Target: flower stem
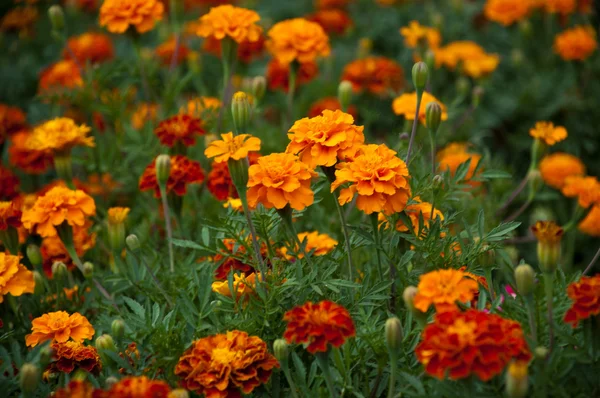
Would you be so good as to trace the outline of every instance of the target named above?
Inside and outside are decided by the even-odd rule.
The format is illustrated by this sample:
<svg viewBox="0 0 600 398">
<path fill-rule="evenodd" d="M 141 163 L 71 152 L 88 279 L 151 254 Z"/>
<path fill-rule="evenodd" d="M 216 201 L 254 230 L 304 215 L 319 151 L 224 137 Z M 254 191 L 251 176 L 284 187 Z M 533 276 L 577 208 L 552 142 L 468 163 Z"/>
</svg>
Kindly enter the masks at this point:
<svg viewBox="0 0 600 398">
<path fill-rule="evenodd" d="M 376 247 L 377 261 L 377 265 L 378 273 L 380 280 L 383 280 L 382 262 L 380 250 L 380 239 L 377 213 L 373 213 L 370 217 L 371 219 Z M 392 282 L 395 283 L 395 281 Z"/>
<path fill-rule="evenodd" d="M 292 396 L 292 398 L 299 398 L 297 391 L 297 389 L 292 377 L 287 363 L 283 364 L 282 362 L 281 366 L 286 379 L 287 380 L 290 387 L 290 391 Z"/>
<path fill-rule="evenodd" d="M 547 304 L 547 309 L 549 337 L 549 352 L 551 353 L 553 348 L 554 338 L 554 333 L 553 310 L 553 296 L 554 276 L 554 272 L 552 273 L 544 273 L 545 288 Z"/>
<path fill-rule="evenodd" d="M 333 383 L 333 379 L 330 371 L 329 362 L 329 352 L 317 352 L 315 356 L 316 356 L 317 361 L 323 372 L 324 377 L 331 396 L 332 398 L 337 397 L 337 394 Z"/>
<path fill-rule="evenodd" d="M 534 300 L 531 294 L 527 296 L 526 295 L 525 299 L 528 316 L 530 331 L 532 336 L 532 340 L 534 345 L 534 348 L 537 347 L 537 331 L 535 319 L 535 305 Z"/>
<path fill-rule="evenodd" d="M 295 62 L 292 62 L 289 66 L 289 80 L 287 97 L 288 123 L 288 128 L 292 124 L 293 120 L 293 113 L 294 97 L 296 88 L 297 78 L 297 72 L 298 68 Z"/>
<path fill-rule="evenodd" d="M 432 177 L 433 176 L 435 175 L 436 165 L 435 149 L 436 147 L 436 137 L 434 133 L 432 131 L 428 129 L 429 133 L 430 142 L 431 150 L 432 173 Z"/>
<path fill-rule="evenodd" d="M 594 265 L 600 256 L 600 247 L 591 261 L 583 272 L 582 276 L 586 275 L 591 269 Z"/>
<path fill-rule="evenodd" d="M 167 232 L 168 245 L 169 257 L 170 271 L 173 273 L 175 270 L 174 261 L 174 257 L 172 239 L 173 238 L 172 234 L 172 230 L 170 214 L 169 207 L 166 190 L 163 186 L 160 186 L 160 190 L 162 203 L 163 207 L 163 212 L 165 220 L 165 224 Z"/>
<path fill-rule="evenodd" d="M 423 92 L 423 90 L 417 90 L 417 101 L 415 115 L 413 122 L 411 134 L 405 162 L 408 166 L 410 160 L 411 152 L 419 121 L 419 114 L 420 108 Z"/>
<path fill-rule="evenodd" d="M 396 355 L 390 355 L 390 366 L 391 364 L 389 383 L 388 395 L 386 396 L 389 398 L 393 398 L 395 394 L 396 377 L 397 369 L 397 360 Z"/>
<path fill-rule="evenodd" d="M 158 289 L 163 295 L 169 306 L 169 307 L 173 307 L 173 303 L 169 296 L 152 270 L 147 263 L 141 256 L 137 256 L 136 252 L 131 251 L 130 252 L 138 261 L 140 263 L 144 266 L 149 274 L 150 274 L 151 278 Z"/>
<path fill-rule="evenodd" d="M 247 202 L 246 191 L 238 189 L 239 196 L 242 203 L 243 210 L 249 227 L 254 251 L 255 260 L 259 267 L 260 272 L 262 276 L 262 281 L 266 276 L 266 271 L 261 252 L 256 230 L 253 223 L 250 210 Z"/>
</svg>

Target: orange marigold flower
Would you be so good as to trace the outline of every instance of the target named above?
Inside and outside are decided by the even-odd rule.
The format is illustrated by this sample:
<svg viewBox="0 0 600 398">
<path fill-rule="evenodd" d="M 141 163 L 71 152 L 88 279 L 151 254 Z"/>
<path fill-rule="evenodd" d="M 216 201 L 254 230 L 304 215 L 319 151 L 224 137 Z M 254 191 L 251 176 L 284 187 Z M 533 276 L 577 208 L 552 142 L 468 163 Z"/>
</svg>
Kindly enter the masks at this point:
<svg viewBox="0 0 600 398">
<path fill-rule="evenodd" d="M 8 149 L 9 155 L 9 160 L 12 165 L 19 168 L 29 174 L 44 174 L 53 163 L 53 157 L 50 151 L 33 149 L 28 148 L 27 143 L 32 133 L 30 132 L 23 130 L 11 136 L 11 144 Z"/>
<path fill-rule="evenodd" d="M 319 24 L 307 20 L 303 18 L 294 18 L 277 23 L 269 30 L 268 35 L 269 39 L 266 44 L 267 48 L 280 63 L 285 64 L 289 64 L 294 61 L 301 63 L 313 62 L 320 56 L 328 56 L 330 53 L 329 38 L 323 29 Z"/>
<path fill-rule="evenodd" d="M 432 204 L 428 202 L 422 202 L 419 197 L 411 198 L 415 203 L 408 205 L 404 210 L 405 213 L 409 218 L 411 222 L 414 234 L 417 236 L 420 230 L 422 236 L 425 232 L 424 229 L 429 229 L 431 220 L 436 220 L 443 221 L 444 217 L 441 211 L 436 208 L 432 208 Z M 396 224 L 396 230 L 400 232 L 405 232 L 409 231 L 409 227 L 402 222 L 402 220 L 398 220 Z M 420 225 L 420 219 L 423 218 L 423 225 Z"/>
<path fill-rule="evenodd" d="M 38 10 L 34 7 L 28 6 L 26 7 L 16 7 L 11 9 L 5 14 L 4 14 L 0 23 L 0 31 L 7 32 L 16 32 L 25 36 L 29 36 L 32 31 L 32 27 L 37 20 L 39 15 Z"/>
<path fill-rule="evenodd" d="M 487 0 L 487 1 L 484 7 L 484 14 L 487 19 L 501 24 L 507 26 L 524 19 L 528 17 L 532 7 L 529 1 L 509 0 Z"/>
<path fill-rule="evenodd" d="M 136 31 L 141 34 L 149 31 L 153 29 L 156 23 L 162 20 L 164 11 L 164 4 L 157 0 L 104 0 L 100 10 L 100 26 L 106 26 L 111 33 L 125 33 L 130 26 L 135 27 Z"/>
<path fill-rule="evenodd" d="M 147 122 L 155 122 L 158 116 L 159 105 L 155 104 L 147 103 L 140 103 L 132 114 L 131 119 L 131 123 L 135 130 L 139 130 L 143 128 Z"/>
<path fill-rule="evenodd" d="M 63 372 L 68 374 L 77 369 L 82 369 L 90 373 L 98 375 L 102 368 L 101 360 L 95 347 L 83 345 L 81 342 L 73 341 L 67 341 L 65 342 L 54 342 L 50 345 L 53 352 L 53 360 L 49 366 L 50 372 L 55 373 Z"/>
<path fill-rule="evenodd" d="M 357 208 L 368 214 L 375 212 L 382 212 L 389 214 L 404 211 L 410 195 L 409 172 L 405 162 L 396 156 L 396 152 L 390 149 L 384 144 L 379 145 L 372 144 L 361 147 L 354 160 L 338 164 L 335 174 L 336 179 L 331 185 L 331 193 L 343 184 L 350 183 L 350 186 L 341 190 L 338 200 L 341 206 L 352 200 L 354 194 L 358 193 Z"/>
<path fill-rule="evenodd" d="M 261 143 L 260 139 L 249 134 L 243 134 L 234 136 L 232 132 L 221 134 L 222 140 L 218 140 L 212 141 L 206 149 L 204 153 L 208 158 L 214 158 L 214 161 L 219 163 L 226 162 L 230 159 L 239 160 L 246 158 L 251 151 L 259 151 Z"/>
<path fill-rule="evenodd" d="M 171 163 L 170 174 L 167 183 L 167 193 L 172 191 L 179 196 L 183 196 L 187 191 L 187 185 L 194 183 L 202 183 L 204 180 L 204 173 L 199 162 L 193 161 L 182 155 L 171 156 Z M 141 191 L 154 190 L 154 196 L 160 198 L 160 189 L 156 177 L 156 158 L 152 163 L 146 168 L 139 181 L 139 188 Z"/>
<path fill-rule="evenodd" d="M 145 376 L 129 376 L 121 379 L 116 383 L 111 386 L 109 390 L 104 392 L 105 393 L 94 394 L 94 398 L 109 398 L 113 397 L 126 398 L 170 398 L 171 387 L 165 382 L 161 380 L 152 380 Z"/>
<path fill-rule="evenodd" d="M 473 153 L 468 152 L 467 145 L 460 143 L 451 143 L 437 153 L 438 167 L 440 171 L 449 171 L 450 175 L 454 176 L 456 173 L 460 165 L 470 160 L 469 169 L 463 179 L 470 185 L 474 187 L 478 186 L 482 183 L 478 181 L 471 181 L 475 174 L 475 172 L 478 167 L 481 160 L 481 154 Z"/>
<path fill-rule="evenodd" d="M 66 222 L 73 227 L 85 225 L 86 217 L 95 215 L 96 211 L 96 207 L 93 199 L 81 190 L 71 190 L 64 187 L 56 186 L 42 196 L 38 197 L 32 208 L 28 209 L 23 212 L 22 221 L 24 227 L 31 231 L 34 231 L 42 237 L 48 237 L 57 235 L 56 227 Z"/>
<path fill-rule="evenodd" d="M 317 303 L 307 302 L 301 306 L 297 306 L 284 314 L 283 320 L 287 322 L 287 326 L 283 336 L 289 343 L 306 344 L 306 350 L 313 354 L 319 352 L 327 352 L 330 344 L 335 347 L 341 347 L 347 338 L 355 336 L 355 328 L 354 323 L 347 309 L 335 303 L 326 300 Z"/>
<path fill-rule="evenodd" d="M 598 46 L 595 30 L 590 26 L 577 26 L 573 28 L 566 30 L 555 37 L 554 44 L 554 51 L 564 60 L 568 61 L 575 60 L 582 61 L 588 58 L 591 54 L 595 52 Z"/>
<path fill-rule="evenodd" d="M 84 64 L 88 61 L 92 64 L 102 63 L 113 58 L 114 56 L 114 47 L 110 37 L 101 33 L 88 32 L 78 36 L 70 38 L 67 43 L 67 47 L 63 51 L 63 58 L 68 59 L 74 59 L 83 64 Z"/>
<path fill-rule="evenodd" d="M 549 13 L 558 13 L 563 15 L 567 15 L 575 12 L 577 8 L 577 0 L 545 0 L 544 5 L 545 11 Z"/>
<path fill-rule="evenodd" d="M 467 75 L 474 78 L 478 78 L 494 71 L 498 65 L 500 60 L 498 55 L 486 53 L 482 47 L 471 41 L 457 41 L 434 50 L 436 65 L 442 65 L 454 71 L 459 65 L 463 66 L 462 70 Z"/>
<path fill-rule="evenodd" d="M 0 200 L 11 200 L 17 196 L 20 183 L 19 178 L 9 169 L 4 167 L 0 163 Z"/>
<path fill-rule="evenodd" d="M 73 119 L 67 118 L 56 118 L 40 125 L 33 130 L 26 143 L 26 147 L 30 150 L 61 152 L 68 152 L 75 146 L 81 145 L 91 147 L 95 146 L 94 137 L 88 135 L 91 130 L 86 124 L 77 125 Z"/>
<path fill-rule="evenodd" d="M 80 189 L 86 193 L 93 196 L 107 196 L 114 193 L 120 187 L 119 183 L 115 181 L 109 173 L 104 173 L 100 174 L 96 173 L 92 173 L 88 175 L 87 181 L 82 181 L 76 178 L 72 179 L 77 189 Z"/>
<path fill-rule="evenodd" d="M 10 227 L 14 228 L 18 228 L 22 226 L 21 219 L 22 214 L 21 209 L 22 204 L 21 200 L 15 199 L 11 201 L 4 201 L 0 202 L 0 231 L 6 231 Z"/>
<path fill-rule="evenodd" d="M 338 110 L 342 110 L 341 105 L 337 97 L 325 97 L 318 100 L 312 104 L 308 112 L 308 117 L 313 118 L 321 115 L 324 110 L 329 110 L 333 111 Z M 356 106 L 350 105 L 348 108 L 347 113 L 349 114 L 356 120 L 358 113 Z"/>
<path fill-rule="evenodd" d="M 94 394 L 98 392 L 88 381 L 84 380 L 72 380 L 66 387 L 57 389 L 53 394 L 53 398 L 92 398 Z"/>
<path fill-rule="evenodd" d="M 519 360 L 529 360 L 531 356 L 520 324 L 512 320 L 505 319 L 497 315 L 470 309 L 465 312 L 453 311 L 436 314 L 434 323 L 427 325 L 423 331 L 422 338 L 415 351 L 417 358 L 424 366 L 427 373 L 439 379 L 446 377 L 455 380 L 475 375 L 483 381 L 487 381 L 496 375 L 500 374 L 513 358 Z"/>
<path fill-rule="evenodd" d="M 255 291 L 256 285 L 257 273 L 252 273 L 248 275 L 241 275 L 237 273 L 233 275 L 233 289 L 236 294 L 236 300 L 243 296 L 251 294 Z M 227 297 L 233 297 L 232 293 L 229 287 L 229 283 L 228 279 L 223 281 L 216 281 L 212 283 L 212 291 L 220 294 Z M 258 278 L 263 279 L 259 272 Z"/>
<path fill-rule="evenodd" d="M 333 9 L 322 9 L 306 17 L 307 20 L 317 23 L 323 28 L 326 33 L 342 35 L 353 26 L 353 22 L 348 13 L 341 9 L 331 8 Z"/>
<path fill-rule="evenodd" d="M 26 346 L 33 347 L 46 341 L 54 341 L 59 343 L 63 343 L 71 339 L 77 342 L 92 338 L 95 332 L 94 328 L 89 322 L 86 317 L 76 312 L 70 315 L 64 311 L 48 313 L 36 318 L 32 322 L 32 333 L 26 336 Z"/>
<path fill-rule="evenodd" d="M 80 69 L 76 63 L 72 60 L 61 60 L 56 63 L 51 65 L 42 71 L 40 75 L 38 90 L 39 94 L 51 94 L 66 89 L 72 89 L 83 86 L 83 81 Z"/>
<path fill-rule="evenodd" d="M 307 253 L 313 252 L 312 256 L 322 256 L 329 253 L 337 246 L 338 242 L 326 234 L 322 234 L 317 231 L 305 232 L 297 234 L 299 240 L 304 247 L 304 251 Z M 296 245 L 293 251 L 294 255 L 288 254 L 288 249 L 284 247 L 280 251 L 287 260 L 292 260 L 296 258 L 300 259 L 304 258 L 304 254 L 297 245 Z"/>
<path fill-rule="evenodd" d="M 218 112 L 222 105 L 220 99 L 213 97 L 199 97 L 190 100 L 187 102 L 187 106 L 182 108 L 180 112 L 184 113 L 188 113 L 190 116 L 202 119 L 204 119 L 208 116 L 214 116 L 218 114 Z"/>
<path fill-rule="evenodd" d="M 396 98 L 392 103 L 392 107 L 395 114 L 403 116 L 406 120 L 413 121 L 415 118 L 417 103 L 417 92 L 405 93 Z M 425 119 L 427 105 L 432 102 L 436 102 L 442 107 L 442 114 L 441 116 L 442 120 L 447 120 L 448 116 L 445 104 L 443 104 L 432 95 L 427 92 L 423 92 L 419 112 L 419 121 L 424 125 L 426 125 L 426 117 Z"/>
<path fill-rule="evenodd" d="M 496 69 L 500 62 L 500 57 L 496 54 L 484 54 L 478 57 L 471 59 L 465 60 L 463 64 L 463 69 L 466 75 L 476 79 L 490 74 Z"/>
<path fill-rule="evenodd" d="M 174 55 L 175 57 L 175 52 L 177 52 L 175 63 L 178 65 L 185 61 L 190 53 L 189 49 L 184 42 L 181 41 L 177 42 L 173 37 L 168 40 L 160 45 L 155 49 L 155 53 L 158 58 L 163 65 L 169 66 L 173 60 Z"/>
<path fill-rule="evenodd" d="M 592 204 L 600 202 L 600 183 L 596 177 L 588 176 L 570 176 L 566 178 L 562 191 L 563 196 L 577 198 L 579 206 L 586 208 L 590 207 Z"/>
<path fill-rule="evenodd" d="M 257 336 L 250 336 L 246 333 L 238 330 L 234 330 L 223 334 L 218 334 L 196 340 L 190 348 L 183 353 L 175 369 L 175 375 L 181 379 L 180 383 L 182 388 L 213 398 L 223 398 L 250 394 L 256 387 L 267 382 L 274 368 L 279 368 L 279 364 L 273 355 L 268 352 L 266 343 Z"/>
<path fill-rule="evenodd" d="M 244 41 L 238 44 L 237 49 L 237 59 L 244 63 L 249 63 L 254 59 L 258 57 L 263 53 L 265 46 L 265 36 L 261 33 L 257 41 Z M 202 47 L 204 51 L 220 58 L 222 55 L 221 44 L 221 40 L 216 39 L 213 35 L 205 39 Z"/>
<path fill-rule="evenodd" d="M 401 66 L 391 59 L 384 57 L 368 57 L 356 60 L 346 65 L 342 73 L 341 80 L 349 81 L 352 85 L 355 92 L 368 91 L 374 94 L 381 95 L 385 94 L 389 91 L 398 92 L 404 87 L 404 72 Z"/>
<path fill-rule="evenodd" d="M 286 92 L 289 90 L 289 64 L 282 63 L 275 58 L 268 63 L 267 67 L 266 78 L 268 82 L 269 89 L 274 90 L 280 89 Z M 306 84 L 313 80 L 319 73 L 318 65 L 314 62 L 307 62 L 299 65 L 296 74 L 296 85 L 299 86 Z"/>
<path fill-rule="evenodd" d="M 247 197 L 250 208 L 255 208 L 260 203 L 269 208 L 283 209 L 288 204 L 295 210 L 302 210 L 314 202 L 314 194 L 310 187 L 312 178 L 318 175 L 304 163 L 300 162 L 297 156 L 285 153 L 274 153 L 257 159 L 257 163 L 249 167 L 249 177 Z"/>
<path fill-rule="evenodd" d="M 582 276 L 579 281 L 571 283 L 567 288 L 567 294 L 572 301 L 572 304 L 565 314 L 564 318 L 564 322 L 571 324 L 573 328 L 577 327 L 579 322 L 581 321 L 600 314 L 600 273 L 592 277 Z"/>
<path fill-rule="evenodd" d="M 568 134 L 566 129 L 561 126 L 556 126 L 551 122 L 545 122 L 537 122 L 534 128 L 530 129 L 529 133 L 531 137 L 538 139 L 545 143 L 546 145 L 551 146 L 567 138 Z"/>
<path fill-rule="evenodd" d="M 0 252 L 0 303 L 4 302 L 4 296 L 10 294 L 13 296 L 20 296 L 26 293 L 33 293 L 35 285 L 33 273 L 20 263 L 20 257 Z"/>
<path fill-rule="evenodd" d="M 201 120 L 186 114 L 178 114 L 162 121 L 155 129 L 154 132 L 158 137 L 161 143 L 171 148 L 180 142 L 186 146 L 193 146 L 196 141 L 196 135 L 203 135 L 206 133 L 203 127 Z"/>
<path fill-rule="evenodd" d="M 301 161 L 313 168 L 317 166 L 333 166 L 339 161 L 344 161 L 353 158 L 364 143 L 364 126 L 354 126 L 354 119 L 351 115 L 338 110 L 334 111 L 326 110 L 319 117 L 305 118 L 296 121 L 289 131 L 288 137 L 290 141 L 286 149 L 287 153 L 297 154 Z"/>
<path fill-rule="evenodd" d="M 26 126 L 26 117 L 22 110 L 16 107 L 9 106 L 4 104 L 0 103 L 0 143 L 4 142 L 5 138 L 20 130 Z"/>
<path fill-rule="evenodd" d="M 600 205 L 597 204 L 593 206 L 586 216 L 584 218 L 578 225 L 578 229 L 583 233 L 590 236 L 596 237 L 600 237 Z"/>
<path fill-rule="evenodd" d="M 553 221 L 537 221 L 533 227 L 531 228 L 538 241 L 542 243 L 548 243 L 552 244 L 559 243 L 562 239 L 562 237 L 564 232 L 563 228 L 558 225 Z"/>
<path fill-rule="evenodd" d="M 420 25 L 418 21 L 414 20 L 410 21 L 409 25 L 400 29 L 400 33 L 404 38 L 404 43 L 407 48 L 416 48 L 420 46 L 425 46 L 433 49 L 439 47 L 441 42 L 441 35 L 438 29 Z"/>
<path fill-rule="evenodd" d="M 126 207 L 111 207 L 113 208 L 109 208 L 107 213 L 108 215 L 108 223 L 113 225 L 120 224 L 124 223 L 130 211 L 130 208 Z"/>
<path fill-rule="evenodd" d="M 205 38 L 212 37 L 218 40 L 221 40 L 227 37 L 233 40 L 237 43 L 248 42 L 253 42 L 258 41 L 263 28 L 256 24 L 261 18 L 255 11 L 226 4 L 211 8 L 209 12 L 200 18 L 200 24 L 197 30 L 198 35 Z"/>
<path fill-rule="evenodd" d="M 421 275 L 419 280 L 418 291 L 414 298 L 414 307 L 423 312 L 427 311 L 431 305 L 435 306 L 437 312 L 448 311 L 456 308 L 456 302 L 465 303 L 470 302 L 475 296 L 478 291 L 478 283 L 461 271 L 453 269 L 447 269 L 434 271 Z"/>
<path fill-rule="evenodd" d="M 572 176 L 581 176 L 585 175 L 586 169 L 584 164 L 578 157 L 562 152 L 558 152 L 546 156 L 539 162 L 539 170 L 544 181 L 547 185 L 560 190 L 564 186 L 566 178 Z"/>
</svg>

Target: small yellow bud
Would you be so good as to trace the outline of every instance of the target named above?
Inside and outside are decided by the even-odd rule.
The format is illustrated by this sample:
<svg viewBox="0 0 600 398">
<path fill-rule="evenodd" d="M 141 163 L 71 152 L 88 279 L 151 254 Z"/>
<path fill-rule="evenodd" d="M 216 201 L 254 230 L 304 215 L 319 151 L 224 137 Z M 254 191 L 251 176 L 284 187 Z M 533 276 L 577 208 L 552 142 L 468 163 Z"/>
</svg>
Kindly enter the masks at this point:
<svg viewBox="0 0 600 398">
<path fill-rule="evenodd" d="M 56 278 L 61 279 L 67 275 L 68 271 L 67 267 L 66 266 L 63 262 L 54 262 L 52 265 L 51 269 L 53 278 Z"/>
<path fill-rule="evenodd" d="M 37 388 L 39 384 L 40 378 L 40 372 L 39 368 L 35 364 L 29 363 L 24 363 L 21 368 L 19 372 L 19 379 L 21 390 L 26 393 L 30 393 L 34 392 Z"/>
<path fill-rule="evenodd" d="M 402 326 L 400 320 L 396 317 L 392 317 L 387 320 L 385 324 L 385 338 L 387 347 L 391 355 L 397 354 L 401 348 L 403 336 L 403 331 Z"/>
<path fill-rule="evenodd" d="M 234 124 L 239 135 L 240 134 L 244 134 L 247 130 L 249 124 L 251 112 L 250 102 L 247 94 L 241 91 L 239 91 L 234 94 L 232 101 L 231 107 Z"/>
<path fill-rule="evenodd" d="M 118 382 L 118 380 L 117 378 L 113 376 L 110 376 L 106 378 L 105 383 L 105 387 L 106 389 L 110 389 L 112 386 Z"/>
<path fill-rule="evenodd" d="M 168 398 L 189 398 L 189 393 L 187 390 L 180 388 L 173 390 L 169 393 Z"/>
<path fill-rule="evenodd" d="M 412 77 L 413 83 L 417 92 L 422 91 L 425 87 L 427 83 L 428 77 L 428 69 L 427 65 L 423 62 L 417 62 L 412 69 Z"/>
<path fill-rule="evenodd" d="M 528 364 L 524 361 L 512 361 L 509 365 L 506 375 L 506 393 L 509 398 L 521 398 L 526 396 L 528 388 Z"/>
<path fill-rule="evenodd" d="M 171 161 L 170 155 L 162 154 L 156 158 L 156 165 L 155 163 L 156 171 L 156 175 L 157 181 L 160 186 L 164 187 L 168 180 L 170 175 Z"/>
<path fill-rule="evenodd" d="M 526 264 L 521 264 L 515 268 L 514 277 L 515 275 L 516 286 L 518 293 L 524 296 L 528 296 L 533 292 L 535 275 L 535 271 L 530 265 Z"/>
<path fill-rule="evenodd" d="M 434 189 L 438 189 L 442 186 L 443 182 L 443 177 L 440 175 L 435 175 L 432 180 L 433 186 Z"/>
<path fill-rule="evenodd" d="M 113 338 L 109 335 L 108 334 L 104 334 L 98 337 L 97 336 L 95 343 L 95 347 L 100 350 L 106 350 L 117 351 Z"/>
<path fill-rule="evenodd" d="M 85 262 L 83 265 L 82 272 L 85 278 L 90 278 L 93 276 L 94 270 L 94 265 L 90 262 Z"/>
<path fill-rule="evenodd" d="M 414 298 L 418 291 L 417 287 L 413 286 L 409 286 L 405 288 L 405 289 L 402 296 L 405 303 L 406 308 L 410 311 L 413 312 L 417 311 L 414 305 Z"/>
<path fill-rule="evenodd" d="M 543 346 L 537 346 L 534 351 L 534 355 L 537 360 L 546 360 L 548 356 L 549 352 L 549 349 Z"/>
</svg>

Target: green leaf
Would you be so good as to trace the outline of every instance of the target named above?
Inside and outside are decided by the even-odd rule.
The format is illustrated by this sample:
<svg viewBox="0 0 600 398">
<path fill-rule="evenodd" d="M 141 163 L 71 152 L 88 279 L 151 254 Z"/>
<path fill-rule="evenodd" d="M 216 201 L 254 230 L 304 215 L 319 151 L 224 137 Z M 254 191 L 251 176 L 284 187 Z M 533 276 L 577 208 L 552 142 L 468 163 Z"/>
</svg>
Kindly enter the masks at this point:
<svg viewBox="0 0 600 398">
<path fill-rule="evenodd" d="M 136 315 L 143 321 L 145 321 L 146 317 L 145 309 L 144 308 L 141 304 L 134 300 L 128 297 L 124 296 L 123 299 L 127 305 L 134 313 Z"/>
</svg>

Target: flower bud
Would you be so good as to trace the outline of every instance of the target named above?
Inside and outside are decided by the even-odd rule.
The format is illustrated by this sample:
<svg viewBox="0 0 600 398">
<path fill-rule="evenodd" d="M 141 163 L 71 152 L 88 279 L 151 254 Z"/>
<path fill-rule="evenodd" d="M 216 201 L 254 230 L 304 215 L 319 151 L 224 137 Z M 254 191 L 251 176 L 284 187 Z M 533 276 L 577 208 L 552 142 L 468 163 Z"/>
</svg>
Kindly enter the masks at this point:
<svg viewBox="0 0 600 398">
<path fill-rule="evenodd" d="M 240 134 L 244 134 L 247 130 L 249 124 L 251 111 L 250 106 L 250 102 L 247 94 L 241 91 L 239 91 L 234 94 L 232 101 L 231 107 L 233 118 L 234 124 L 239 135 Z"/>
<path fill-rule="evenodd" d="M 96 349 L 100 350 L 104 350 L 117 351 L 113 338 L 109 335 L 108 334 L 104 334 L 98 337 L 97 337 L 95 341 L 95 345 Z"/>
<path fill-rule="evenodd" d="M 414 306 L 414 298 L 418 291 L 417 287 L 413 286 L 409 286 L 405 288 L 405 289 L 402 296 L 405 303 L 406 308 L 410 311 L 413 312 L 417 311 L 415 307 Z"/>
<path fill-rule="evenodd" d="M 517 289 L 518 293 L 524 296 L 530 295 L 533 291 L 534 285 L 535 271 L 530 265 L 526 264 L 521 264 L 516 267 L 514 273 L 516 284 Z"/>
<path fill-rule="evenodd" d="M 402 327 L 400 320 L 396 317 L 391 317 L 386 321 L 385 326 L 385 337 L 387 348 L 391 355 L 397 354 L 401 348 L 403 336 L 403 332 Z"/>
<path fill-rule="evenodd" d="M 494 265 L 495 259 L 495 250 L 491 249 L 489 245 L 483 245 L 481 251 L 481 252 L 478 257 L 479 263 L 484 267 L 490 267 Z"/>
<path fill-rule="evenodd" d="M 423 62 L 417 62 L 412 69 L 412 77 L 413 83 L 417 92 L 421 91 L 425 88 L 428 78 L 428 69 L 427 65 Z"/>
<path fill-rule="evenodd" d="M 258 101 L 262 100 L 265 94 L 266 90 L 266 80 L 264 76 L 257 76 L 252 79 L 252 86 L 251 93 L 254 98 Z"/>
<path fill-rule="evenodd" d="M 532 200 L 537 192 L 541 189 L 544 183 L 541 174 L 539 170 L 531 170 L 528 174 L 527 178 L 529 190 L 529 199 Z"/>
<path fill-rule="evenodd" d="M 435 53 L 430 49 L 428 49 L 425 53 L 424 57 L 424 61 L 426 64 L 428 68 L 428 70 L 434 70 L 435 68 Z"/>
<path fill-rule="evenodd" d="M 532 27 L 531 23 L 528 19 L 524 19 L 519 22 L 518 27 L 521 34 L 526 37 L 530 36 L 532 31 Z"/>
<path fill-rule="evenodd" d="M 111 327 L 112 335 L 116 337 L 117 339 L 121 339 L 124 335 L 125 328 L 125 324 L 123 320 L 119 319 L 116 319 L 112 322 Z"/>
<path fill-rule="evenodd" d="M 29 244 L 26 249 L 26 253 L 28 258 L 32 265 L 37 266 L 41 265 L 43 261 L 40 250 L 38 246 L 34 244 Z"/>
<path fill-rule="evenodd" d="M 68 270 L 66 266 L 63 262 L 58 261 L 53 263 L 51 269 L 52 273 L 52 277 L 55 278 L 61 279 L 67 275 L 68 271 Z"/>
<path fill-rule="evenodd" d="M 90 262 L 86 262 L 83 264 L 82 273 L 83 273 L 84 277 L 89 278 L 93 276 L 94 269 L 94 265 Z"/>
<path fill-rule="evenodd" d="M 433 189 L 437 190 L 438 189 L 442 186 L 443 182 L 443 177 L 440 175 L 435 175 L 433 178 L 432 182 L 433 184 Z"/>
<path fill-rule="evenodd" d="M 189 398 L 189 393 L 187 390 L 180 388 L 173 390 L 169 393 L 168 398 Z"/>
<path fill-rule="evenodd" d="M 433 134 L 437 132 L 441 123 L 442 113 L 442 109 L 439 103 L 434 101 L 427 104 L 426 109 L 426 125 Z"/>
<path fill-rule="evenodd" d="M 113 376 L 110 376 L 105 379 L 105 387 L 107 390 L 111 388 L 112 386 L 118 382 L 118 380 L 117 378 Z"/>
<path fill-rule="evenodd" d="M 485 91 L 484 91 L 483 87 L 479 86 L 475 86 L 472 91 L 472 103 L 473 107 L 477 108 L 479 105 L 481 101 L 482 96 L 483 96 Z"/>
<path fill-rule="evenodd" d="M 44 279 L 44 277 L 37 271 L 33 271 L 33 276 L 35 285 L 34 288 L 34 294 L 37 295 L 43 294 L 45 290 Z"/>
<path fill-rule="evenodd" d="M 30 393 L 34 392 L 37 388 L 39 384 L 40 378 L 40 373 L 39 369 L 35 364 L 29 363 L 24 363 L 21 368 L 19 372 L 19 379 L 21 390 L 25 393 Z"/>
<path fill-rule="evenodd" d="M 519 49 L 514 49 L 511 51 L 510 58 L 512 63 L 514 67 L 520 67 L 523 63 L 525 59 L 525 57 L 523 51 Z"/>
<path fill-rule="evenodd" d="M 561 242 L 564 230 L 553 221 L 538 221 L 532 228 L 532 230 L 538 240 L 537 249 L 538 262 L 541 270 L 546 273 L 549 274 L 553 273 L 557 268 L 561 253 Z"/>
<path fill-rule="evenodd" d="M 353 89 L 352 85 L 349 81 L 345 80 L 338 85 L 338 100 L 340 104 L 343 111 L 347 111 L 352 99 Z"/>
<path fill-rule="evenodd" d="M 512 361 L 509 365 L 506 375 L 506 393 L 509 398 L 521 398 L 526 396 L 528 388 L 528 364 L 524 361 Z"/>
<path fill-rule="evenodd" d="M 274 341 L 273 347 L 274 355 L 276 358 L 280 363 L 284 363 L 288 360 L 289 354 L 289 348 L 287 342 L 283 339 L 278 339 Z"/>
<path fill-rule="evenodd" d="M 128 235 L 126 239 L 125 239 L 127 247 L 132 251 L 134 252 L 138 250 L 141 246 L 140 242 L 138 238 L 135 234 L 132 234 Z"/>
<path fill-rule="evenodd" d="M 546 360 L 548 356 L 549 352 L 549 349 L 543 346 L 537 346 L 534 351 L 534 355 L 537 360 Z"/>
<path fill-rule="evenodd" d="M 156 171 L 156 175 L 157 181 L 160 186 L 164 187 L 168 180 L 170 176 L 171 160 L 170 156 L 165 154 L 160 154 L 156 159 L 156 165 L 155 163 Z"/>
<path fill-rule="evenodd" d="M 407 132 L 404 132 L 399 135 L 399 140 L 401 141 L 405 141 L 409 140 L 410 136 Z"/>
<path fill-rule="evenodd" d="M 65 26 L 65 18 L 63 10 L 60 5 L 52 5 L 48 10 L 48 15 L 51 22 L 53 31 L 62 31 Z"/>
<path fill-rule="evenodd" d="M 471 88 L 471 85 L 468 79 L 464 77 L 461 77 L 456 80 L 456 88 L 458 93 L 462 96 L 466 96 Z"/>
</svg>

